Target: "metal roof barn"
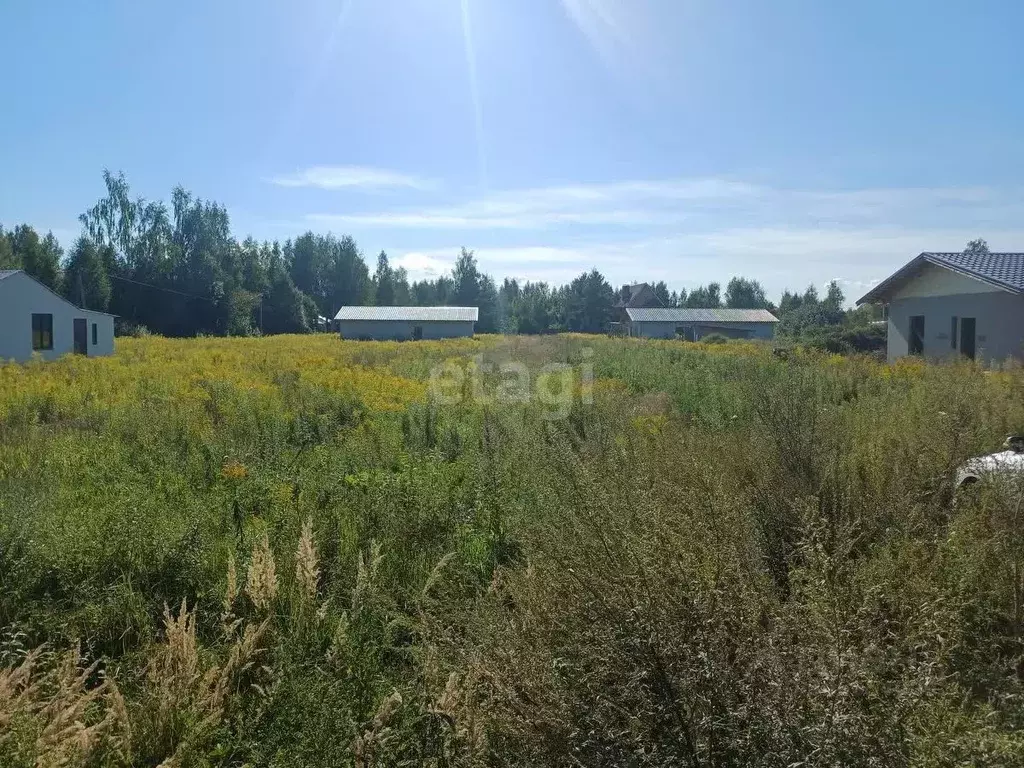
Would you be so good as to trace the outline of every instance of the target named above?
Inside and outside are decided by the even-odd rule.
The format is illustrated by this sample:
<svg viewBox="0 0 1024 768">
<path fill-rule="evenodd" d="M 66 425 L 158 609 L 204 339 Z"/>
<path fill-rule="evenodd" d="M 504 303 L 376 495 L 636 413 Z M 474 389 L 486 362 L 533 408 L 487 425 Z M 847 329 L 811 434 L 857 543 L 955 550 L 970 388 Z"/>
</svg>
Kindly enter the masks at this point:
<svg viewBox="0 0 1024 768">
<path fill-rule="evenodd" d="M 774 323 L 779 321 L 770 311 L 763 309 L 658 308 L 626 308 L 626 314 L 632 322 L 676 322 L 683 323 L 706 322 L 763 322 Z"/>
<path fill-rule="evenodd" d="M 335 320 L 391 320 L 424 321 L 477 321 L 479 309 L 475 307 L 432 306 L 346 306 L 341 308 L 335 316 Z"/>
<path fill-rule="evenodd" d="M 335 318 L 341 338 L 364 340 L 406 340 L 437 339 L 472 336 L 479 312 L 477 307 L 434 306 L 430 307 L 356 306 L 341 307 Z"/>
<path fill-rule="evenodd" d="M 625 312 L 627 317 L 627 328 L 629 335 L 653 338 L 683 338 L 694 341 L 711 334 L 720 334 L 731 338 L 754 339 L 771 339 L 774 334 L 774 327 L 778 320 L 770 311 L 762 309 L 661 308 L 626 308 Z"/>
</svg>

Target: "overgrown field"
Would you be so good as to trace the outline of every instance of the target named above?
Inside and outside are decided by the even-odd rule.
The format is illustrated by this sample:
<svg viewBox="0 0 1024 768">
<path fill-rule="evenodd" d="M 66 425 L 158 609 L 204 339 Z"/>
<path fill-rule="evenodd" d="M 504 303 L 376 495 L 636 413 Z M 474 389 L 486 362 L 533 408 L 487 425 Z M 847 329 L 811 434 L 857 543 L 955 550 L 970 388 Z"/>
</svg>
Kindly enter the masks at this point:
<svg viewBox="0 0 1024 768">
<path fill-rule="evenodd" d="M 1018 494 L 994 487 L 953 504 L 951 475 L 965 457 L 997 449 L 1007 433 L 1024 430 L 1024 373 L 793 354 L 780 360 L 765 348 L 733 343 L 713 346 L 579 336 L 500 338 L 402 344 L 342 342 L 331 335 L 261 339 L 120 339 L 115 357 L 0 368 L 0 765 L 335 766 L 607 765 L 612 766 L 901 766 L 1024 764 L 1024 519 Z"/>
</svg>

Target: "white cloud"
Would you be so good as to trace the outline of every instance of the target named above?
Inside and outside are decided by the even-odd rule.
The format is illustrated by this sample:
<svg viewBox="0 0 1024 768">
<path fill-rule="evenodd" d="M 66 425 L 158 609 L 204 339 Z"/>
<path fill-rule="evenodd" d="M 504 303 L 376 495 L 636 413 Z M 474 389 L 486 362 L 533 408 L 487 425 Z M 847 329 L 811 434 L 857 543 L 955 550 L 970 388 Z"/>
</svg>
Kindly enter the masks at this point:
<svg viewBox="0 0 1024 768">
<path fill-rule="evenodd" d="M 736 228 L 710 232 L 700 232 L 621 244 L 619 248 L 628 255 L 627 263 L 641 265 L 633 274 L 646 275 L 645 280 L 664 280 L 671 285 L 682 285 L 688 288 L 713 280 L 725 283 L 731 276 L 741 275 L 758 279 L 764 284 L 770 296 L 779 296 L 784 289 L 801 290 L 810 284 L 821 286 L 836 278 L 852 302 L 923 250 L 961 250 L 976 230 L 971 228 L 911 229 L 885 228 Z M 1011 250 L 1024 241 L 1024 227 L 988 231 L 988 241 L 992 250 Z"/>
<path fill-rule="evenodd" d="M 306 220 L 315 224 L 332 228 L 361 227 L 419 229 L 465 230 L 532 229 L 548 229 L 571 224 L 594 226 L 605 225 L 622 226 L 661 225 L 683 220 L 681 216 L 667 215 L 641 210 L 592 211 L 540 211 L 509 215 L 481 215 L 476 212 L 463 209 L 440 209 L 416 213 L 386 212 L 371 214 L 308 214 Z"/>
<path fill-rule="evenodd" d="M 567 226 L 660 230 L 712 230 L 727 226 L 731 228 L 904 227 L 945 226 L 952 222 L 984 231 L 997 225 L 1024 219 L 1024 191 L 1017 189 L 995 189 L 982 187 L 896 188 L 874 188 L 854 190 L 808 190 L 777 188 L 732 180 L 708 178 L 561 186 L 498 192 L 459 203 L 416 208 L 400 207 L 380 211 L 308 214 L 306 218 L 312 223 L 337 228 L 370 228 L 440 230 L 556 230 Z"/>
<path fill-rule="evenodd" d="M 376 190 L 391 188 L 402 188 L 422 190 L 430 190 L 436 188 L 436 183 L 430 180 L 389 170 L 358 166 L 314 166 L 292 174 L 276 177 L 271 181 L 279 186 L 290 187 L 310 187 L 328 190 L 350 189 L 354 188 Z"/>
<path fill-rule="evenodd" d="M 690 217 L 688 207 L 709 205 L 723 207 L 755 200 L 765 193 L 760 187 L 718 178 L 668 181 L 637 181 L 603 184 L 561 186 L 496 192 L 481 198 L 453 205 L 362 213 L 313 213 L 306 217 L 311 222 L 332 227 L 384 227 L 391 228 L 469 230 L 490 229 L 547 229 L 567 225 L 639 227 L 677 224 Z"/>
<path fill-rule="evenodd" d="M 393 265 L 397 268 L 405 268 L 412 279 L 435 278 L 450 271 L 454 265 L 455 259 L 450 255 L 455 251 L 450 250 L 443 252 L 438 251 L 432 252 L 407 252 L 394 260 Z"/>
<path fill-rule="evenodd" d="M 775 301 L 785 289 L 802 290 L 812 283 L 822 289 L 833 279 L 837 280 L 851 303 L 924 249 L 959 250 L 974 234 L 972 229 L 943 229 L 939 230 L 734 228 L 727 230 L 555 246 L 539 245 L 519 247 L 479 245 L 475 250 L 481 269 L 499 280 L 506 277 L 563 285 L 585 270 L 597 267 L 614 286 L 637 281 L 664 281 L 673 289 L 692 288 L 715 280 L 724 285 L 733 275 L 759 279 Z M 394 263 L 407 268 L 413 280 L 449 273 L 459 252 L 458 245 L 424 251 L 410 251 L 398 257 Z M 1024 228 L 992 231 L 988 240 L 993 250 L 1009 250 L 1024 242 Z"/>
<path fill-rule="evenodd" d="M 591 266 L 600 269 L 612 283 L 665 280 L 671 287 L 682 288 L 739 275 L 760 279 L 772 296 L 813 283 L 821 287 L 837 276 L 849 298 L 855 299 L 922 250 L 960 250 L 972 237 L 985 236 L 993 250 L 1021 250 L 1024 245 L 1024 188 L 960 187 L 828 189 L 793 189 L 728 179 L 696 178 L 565 185 L 501 191 L 450 203 L 420 207 L 390 206 L 366 211 L 308 214 L 304 223 L 352 233 L 360 239 L 387 237 L 389 253 L 403 254 L 395 240 L 410 246 L 400 258 L 413 277 L 432 277 L 449 271 L 461 244 L 475 248 L 482 268 L 499 279 L 505 276 L 562 284 Z"/>
<path fill-rule="evenodd" d="M 481 270 L 493 276 L 499 281 L 506 277 L 559 284 L 570 280 L 581 272 L 596 267 L 605 270 L 615 267 L 625 256 L 620 245 L 601 245 L 574 247 L 538 246 L 521 247 L 505 246 L 476 248 L 475 253 Z M 433 278 L 450 272 L 460 251 L 460 247 L 450 247 L 403 253 L 394 260 L 394 265 L 407 268 L 411 279 Z"/>
</svg>

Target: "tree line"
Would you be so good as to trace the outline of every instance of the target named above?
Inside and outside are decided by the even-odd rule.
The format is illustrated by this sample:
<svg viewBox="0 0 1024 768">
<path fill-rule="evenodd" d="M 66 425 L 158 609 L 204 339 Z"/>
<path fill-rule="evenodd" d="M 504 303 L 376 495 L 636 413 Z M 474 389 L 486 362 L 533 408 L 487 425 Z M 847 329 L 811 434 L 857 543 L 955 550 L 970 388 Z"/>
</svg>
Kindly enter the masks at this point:
<svg viewBox="0 0 1024 768">
<path fill-rule="evenodd" d="M 170 204 L 132 196 L 123 174 L 103 173 L 107 193 L 79 217 L 83 230 L 66 255 L 52 233 L 42 237 L 27 223 L 0 232 L 0 269 L 21 268 L 78 306 L 117 314 L 121 333 L 141 329 L 169 336 L 301 333 L 323 328 L 343 305 L 415 306 L 446 305 L 479 307 L 478 332 L 537 334 L 564 331 L 604 333 L 616 318 L 616 304 L 628 294 L 628 287 L 616 291 L 596 268 L 561 286 L 505 278 L 500 285 L 480 270 L 473 251 L 463 248 L 450 275 L 410 282 L 406 269 L 392 266 L 385 251 L 379 254 L 372 274 L 353 237 L 308 232 L 283 243 L 234 238 L 225 206 L 198 198 L 179 186 L 172 191 Z M 777 306 L 769 301 L 759 281 L 734 276 L 723 290 L 716 281 L 689 291 L 670 291 L 664 281 L 652 285 L 663 306 L 701 308 L 766 308 L 780 315 L 782 330 L 800 335 L 810 328 L 846 323 L 843 293 L 834 281 L 821 299 L 812 285 L 802 294 L 785 292 Z"/>
</svg>

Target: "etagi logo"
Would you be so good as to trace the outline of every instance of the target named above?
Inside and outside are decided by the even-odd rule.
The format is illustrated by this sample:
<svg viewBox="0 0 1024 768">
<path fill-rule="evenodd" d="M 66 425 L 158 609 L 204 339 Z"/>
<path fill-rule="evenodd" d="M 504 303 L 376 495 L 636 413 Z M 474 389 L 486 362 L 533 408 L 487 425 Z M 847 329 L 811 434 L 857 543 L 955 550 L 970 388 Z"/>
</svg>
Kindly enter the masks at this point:
<svg viewBox="0 0 1024 768">
<path fill-rule="evenodd" d="M 593 350 L 589 347 L 581 350 L 579 364 L 549 363 L 535 371 L 522 361 L 506 361 L 499 364 L 485 361 L 483 355 L 475 355 L 466 363 L 448 361 L 433 368 L 430 375 L 429 394 L 434 401 L 443 404 L 456 404 L 461 402 L 519 404 L 536 402 L 544 406 L 543 417 L 550 420 L 565 419 L 569 414 L 577 396 L 582 405 L 593 404 Z"/>
</svg>

